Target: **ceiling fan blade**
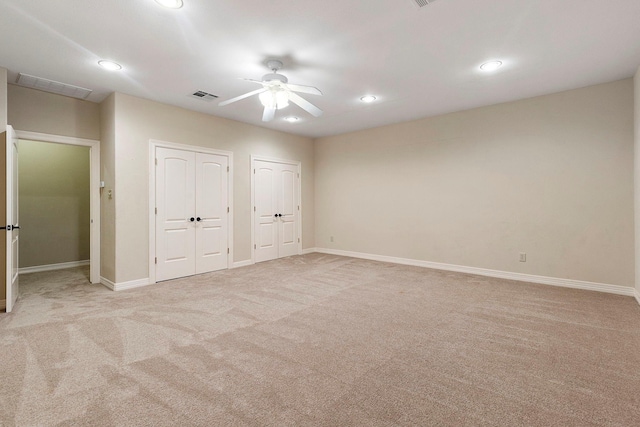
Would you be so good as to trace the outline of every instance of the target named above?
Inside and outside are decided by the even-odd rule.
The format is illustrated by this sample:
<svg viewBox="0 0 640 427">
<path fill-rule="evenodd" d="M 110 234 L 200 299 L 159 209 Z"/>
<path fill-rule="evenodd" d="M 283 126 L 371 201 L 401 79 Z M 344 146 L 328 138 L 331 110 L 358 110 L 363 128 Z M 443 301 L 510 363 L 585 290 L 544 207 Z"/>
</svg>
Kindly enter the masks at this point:
<svg viewBox="0 0 640 427">
<path fill-rule="evenodd" d="M 312 115 L 318 117 L 322 115 L 323 111 L 303 98 L 296 94 L 290 91 L 289 96 L 289 100 L 293 102 Z"/>
<path fill-rule="evenodd" d="M 218 105 L 220 106 L 224 106 L 232 103 L 246 98 L 266 91 L 268 89 L 264 88 L 262 88 L 244 94 L 239 96 L 219 103 Z"/>
<path fill-rule="evenodd" d="M 262 84 L 264 83 L 261 81 L 256 80 L 252 79 L 244 78 L 240 78 L 243 80 L 248 81 L 253 83 Z"/>
<path fill-rule="evenodd" d="M 292 91 L 310 94 L 317 95 L 322 95 L 322 92 L 318 89 L 314 87 L 310 86 L 291 84 L 286 83 L 286 87 Z"/>
<path fill-rule="evenodd" d="M 267 122 L 271 121 L 274 118 L 276 110 L 277 109 L 273 108 L 265 107 L 263 114 L 263 116 L 262 121 Z"/>
</svg>

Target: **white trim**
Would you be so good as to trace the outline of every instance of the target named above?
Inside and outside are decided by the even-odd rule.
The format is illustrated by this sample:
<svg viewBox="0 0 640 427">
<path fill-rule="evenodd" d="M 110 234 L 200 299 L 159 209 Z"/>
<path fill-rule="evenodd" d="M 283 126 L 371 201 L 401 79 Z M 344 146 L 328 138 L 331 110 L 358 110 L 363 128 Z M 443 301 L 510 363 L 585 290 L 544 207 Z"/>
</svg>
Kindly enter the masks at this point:
<svg viewBox="0 0 640 427">
<path fill-rule="evenodd" d="M 409 259 L 387 256 L 331 249 L 323 248 L 316 248 L 316 252 L 385 262 L 444 270 L 519 281 L 587 290 L 630 296 L 634 296 L 634 288 L 622 286 L 568 279 L 534 275 L 472 267 Z"/>
<path fill-rule="evenodd" d="M 231 268 L 236 269 L 234 268 L 239 268 L 252 265 L 255 263 L 250 259 L 247 260 L 235 262 Z"/>
<path fill-rule="evenodd" d="M 291 165 L 297 167 L 298 180 L 297 187 L 297 197 L 299 208 L 297 212 L 298 232 L 298 236 L 299 240 L 297 249 L 298 251 L 298 255 L 302 254 L 302 246 L 303 242 L 302 229 L 302 213 L 303 209 L 302 198 L 302 178 L 301 161 L 282 159 L 256 155 L 250 155 L 250 180 L 251 204 L 250 208 L 251 216 L 251 260 L 252 264 L 255 263 L 255 220 L 255 172 L 255 161 L 261 161 Z"/>
<path fill-rule="evenodd" d="M 19 274 L 27 274 L 32 273 L 49 271 L 58 270 L 77 267 L 88 265 L 90 265 L 90 260 L 85 260 L 81 261 L 77 261 L 61 263 L 34 266 L 19 268 Z"/>
<path fill-rule="evenodd" d="M 640 290 L 636 289 L 634 291 L 634 295 L 636 300 L 638 303 L 639 305 L 640 303 Z"/>
<path fill-rule="evenodd" d="M 101 276 L 101 283 L 108 288 L 114 291 L 120 291 L 132 289 L 146 286 L 151 284 L 148 278 L 119 283 L 115 283 Z"/>
<path fill-rule="evenodd" d="M 318 252 L 318 248 L 307 248 L 302 251 L 302 255 L 310 254 L 316 252 Z"/>
<path fill-rule="evenodd" d="M 104 277 L 101 277 L 100 279 L 100 283 L 111 290 L 115 290 L 115 283 Z"/>
<path fill-rule="evenodd" d="M 50 134 L 27 131 L 16 130 L 16 133 L 19 139 L 46 142 L 92 147 L 100 142 L 97 140 Z"/>
<path fill-rule="evenodd" d="M 149 139 L 149 146 L 149 235 L 148 284 L 152 284 L 156 283 L 156 273 L 155 262 L 156 252 L 155 199 L 155 152 L 158 147 L 226 156 L 228 160 L 229 171 L 228 176 L 228 203 L 230 210 L 228 217 L 228 240 L 227 245 L 229 249 L 229 253 L 227 257 L 227 268 L 231 268 L 234 264 L 233 258 L 234 252 L 233 241 L 234 243 L 234 234 L 233 236 L 234 224 L 233 179 L 234 171 L 233 152 L 205 147 L 177 143 L 159 140 Z"/>
<path fill-rule="evenodd" d="M 90 281 L 95 284 L 101 281 L 100 273 L 101 249 L 100 232 L 101 228 L 100 207 L 100 197 L 101 193 L 100 182 L 100 141 L 96 140 L 26 131 L 16 130 L 16 135 L 18 139 L 89 147 L 90 153 L 90 215 L 91 219 L 90 228 Z"/>
</svg>

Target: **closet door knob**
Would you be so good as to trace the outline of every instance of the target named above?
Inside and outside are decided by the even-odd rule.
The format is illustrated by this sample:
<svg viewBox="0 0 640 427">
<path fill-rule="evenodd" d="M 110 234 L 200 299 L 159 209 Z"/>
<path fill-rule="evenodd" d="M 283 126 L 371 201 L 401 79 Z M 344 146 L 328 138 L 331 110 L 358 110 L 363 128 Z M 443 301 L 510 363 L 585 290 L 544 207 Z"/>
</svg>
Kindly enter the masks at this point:
<svg viewBox="0 0 640 427">
<path fill-rule="evenodd" d="M 194 222 L 195 220 L 194 216 L 193 218 L 192 216 L 189 220 L 190 222 Z"/>
<path fill-rule="evenodd" d="M 197 217 L 196 219 L 198 222 L 202 221 L 201 217 Z"/>
</svg>

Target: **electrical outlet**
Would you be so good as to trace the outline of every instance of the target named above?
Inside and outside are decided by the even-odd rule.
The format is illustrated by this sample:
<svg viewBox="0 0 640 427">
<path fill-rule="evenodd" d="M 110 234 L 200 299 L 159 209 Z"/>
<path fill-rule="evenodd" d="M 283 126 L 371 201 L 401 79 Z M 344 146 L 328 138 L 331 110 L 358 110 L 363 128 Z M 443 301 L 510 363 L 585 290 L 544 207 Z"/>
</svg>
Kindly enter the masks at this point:
<svg viewBox="0 0 640 427">
<path fill-rule="evenodd" d="M 334 242 L 334 236 L 330 236 L 330 242 Z"/>
<path fill-rule="evenodd" d="M 519 256 L 519 261 L 522 262 L 526 262 L 526 253 L 520 253 Z"/>
</svg>

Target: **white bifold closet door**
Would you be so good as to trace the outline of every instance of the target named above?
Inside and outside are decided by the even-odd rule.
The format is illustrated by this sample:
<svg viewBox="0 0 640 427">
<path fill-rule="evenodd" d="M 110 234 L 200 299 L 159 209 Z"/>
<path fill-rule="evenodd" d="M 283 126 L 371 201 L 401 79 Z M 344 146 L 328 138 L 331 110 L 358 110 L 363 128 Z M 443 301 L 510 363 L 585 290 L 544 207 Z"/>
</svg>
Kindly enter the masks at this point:
<svg viewBox="0 0 640 427">
<path fill-rule="evenodd" d="M 157 206 L 156 221 L 156 280 L 160 281 L 228 268 L 228 157 L 219 155 L 157 147 L 156 152 L 156 202 Z"/>
<path fill-rule="evenodd" d="M 299 212 L 298 189 L 298 169 L 297 165 L 265 161 L 254 160 L 254 192 L 255 210 L 254 237 L 255 241 L 254 252 L 255 261 L 259 262 L 298 254 L 298 230 Z"/>
</svg>

